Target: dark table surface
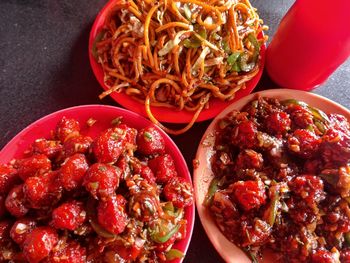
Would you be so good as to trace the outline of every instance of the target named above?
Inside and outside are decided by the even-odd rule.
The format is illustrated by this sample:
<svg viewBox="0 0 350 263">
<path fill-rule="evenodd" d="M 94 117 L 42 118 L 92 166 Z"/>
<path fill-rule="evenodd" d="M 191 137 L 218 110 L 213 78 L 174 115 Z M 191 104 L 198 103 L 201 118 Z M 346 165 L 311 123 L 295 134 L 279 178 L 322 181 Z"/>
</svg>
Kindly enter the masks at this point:
<svg viewBox="0 0 350 263">
<path fill-rule="evenodd" d="M 90 29 L 97 13 L 106 2 L 105 0 L 0 0 L 0 7 L 0 81 L 0 149 L 21 130 L 34 121 L 50 113 L 67 107 L 85 104 L 100 104 L 117 105 L 111 98 L 98 99 L 101 89 L 90 68 L 88 57 L 88 38 Z M 313 91 L 337 102 L 350 109 L 350 60 L 348 59 L 325 83 Z M 197 216 L 192 240 L 184 262 L 218 262 L 222 261 L 207 237 Z M 258 8 L 260 16 L 270 28 L 268 35 L 272 38 L 281 18 L 292 4 L 293 0 L 255 0 L 251 3 Z M 199 141 L 210 121 L 198 123 L 187 133 L 173 138 L 183 154 L 192 171 L 192 163 Z M 277 87 L 264 74 L 257 88 L 264 89 Z"/>
</svg>

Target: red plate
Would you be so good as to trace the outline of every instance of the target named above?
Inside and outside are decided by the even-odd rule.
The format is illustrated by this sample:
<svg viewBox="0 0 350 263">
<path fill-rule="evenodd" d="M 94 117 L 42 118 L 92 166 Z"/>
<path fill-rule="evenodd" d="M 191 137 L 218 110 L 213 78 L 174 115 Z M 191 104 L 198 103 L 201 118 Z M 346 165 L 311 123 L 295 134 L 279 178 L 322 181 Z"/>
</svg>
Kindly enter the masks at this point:
<svg viewBox="0 0 350 263">
<path fill-rule="evenodd" d="M 123 122 L 132 127 L 139 129 L 153 124 L 149 121 L 141 116 L 127 110 L 112 106 L 98 105 L 84 105 L 61 110 L 48 115 L 34 122 L 20 132 L 0 151 L 0 163 L 6 163 L 15 158 L 23 158 L 23 152 L 32 144 L 35 139 L 42 138 L 49 138 L 52 130 L 54 130 L 58 122 L 64 116 L 68 118 L 73 118 L 79 121 L 81 126 L 81 133 L 95 138 L 101 131 L 111 127 L 111 121 L 117 117 L 122 116 Z M 185 161 L 180 151 L 170 137 L 162 130 L 155 126 L 161 134 L 165 142 L 166 152 L 173 157 L 178 174 L 192 184 L 191 177 Z M 180 250 L 185 254 L 189 245 L 194 225 L 194 203 L 190 206 L 185 208 L 185 218 L 188 222 L 187 227 L 187 234 L 186 238 L 176 243 L 173 247 Z M 86 126 L 86 121 L 90 118 L 96 119 L 96 123 L 91 127 Z M 170 262 L 179 263 L 183 261 L 178 259 Z"/>
<path fill-rule="evenodd" d="M 197 121 L 202 121 L 213 118 L 219 114 L 226 107 L 233 102 L 251 93 L 256 86 L 261 77 L 263 71 L 265 58 L 265 45 L 262 45 L 260 53 L 260 63 L 259 65 L 260 69 L 256 76 L 246 83 L 246 88 L 237 92 L 235 98 L 230 101 L 222 101 L 218 99 L 211 99 L 209 109 L 204 109 L 200 114 Z M 95 59 L 91 51 L 94 43 L 94 39 L 103 28 L 104 23 L 108 13 L 112 9 L 114 4 L 120 0 L 110 0 L 99 13 L 96 18 L 90 33 L 89 42 L 89 56 L 92 69 L 98 81 L 104 90 L 109 89 L 104 83 L 104 73 L 102 67 Z M 154 115 L 159 121 L 173 123 L 189 123 L 193 117 L 193 112 L 183 111 L 178 111 L 168 108 L 152 107 L 152 111 Z M 126 108 L 147 117 L 144 104 L 136 101 L 124 93 L 114 93 L 110 95 L 116 102 Z"/>
<path fill-rule="evenodd" d="M 217 251 L 226 262 L 231 262 L 248 263 L 252 262 L 244 252 L 237 246 L 226 238 L 218 227 L 208 208 L 204 204 L 205 199 L 211 182 L 214 177 L 214 173 L 211 166 L 211 158 L 215 152 L 214 146 L 215 144 L 215 137 L 217 126 L 220 120 L 233 110 L 240 110 L 249 102 L 254 98 L 259 95 L 263 97 L 275 98 L 279 100 L 294 99 L 305 102 L 311 106 L 318 108 L 326 113 L 336 113 L 344 115 L 350 121 L 350 110 L 324 97 L 311 93 L 303 91 L 288 89 L 274 89 L 261 91 L 250 95 L 232 104 L 223 111 L 211 122 L 203 136 L 197 150 L 196 159 L 199 163 L 198 167 L 194 168 L 193 174 L 194 188 L 197 211 L 202 224 L 207 235 Z M 264 251 L 263 260 L 258 262 L 262 263 L 279 262 L 278 257 L 269 251 Z"/>
</svg>

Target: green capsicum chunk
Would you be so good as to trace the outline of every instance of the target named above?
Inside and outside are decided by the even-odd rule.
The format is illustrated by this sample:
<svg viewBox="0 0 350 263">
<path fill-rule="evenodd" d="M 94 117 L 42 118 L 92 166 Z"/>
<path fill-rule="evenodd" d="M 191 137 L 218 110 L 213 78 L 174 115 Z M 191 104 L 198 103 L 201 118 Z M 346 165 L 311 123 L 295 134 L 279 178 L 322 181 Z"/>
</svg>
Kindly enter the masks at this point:
<svg viewBox="0 0 350 263">
<path fill-rule="evenodd" d="M 237 72 L 241 72 L 242 71 L 238 63 L 237 62 L 233 64 L 231 68 L 231 70 Z"/>
<path fill-rule="evenodd" d="M 233 71 L 240 72 L 241 70 L 241 69 L 238 64 L 238 61 L 240 57 L 241 53 L 242 52 L 233 52 L 233 53 L 229 55 L 227 59 L 227 63 L 231 66 L 231 70 Z"/>
<path fill-rule="evenodd" d="M 326 114 L 322 111 L 316 108 L 309 106 L 308 107 L 309 109 L 313 115 L 313 117 L 323 122 L 324 123 L 328 123 L 330 122 L 328 117 L 327 114 Z"/>
<path fill-rule="evenodd" d="M 253 33 L 249 33 L 251 34 L 248 34 L 248 40 L 250 41 L 254 48 L 253 58 L 252 59 L 254 63 L 256 63 L 260 52 L 260 46 L 254 34 Z"/>
<path fill-rule="evenodd" d="M 89 222 L 92 227 L 96 233 L 100 236 L 104 237 L 105 238 L 112 239 L 116 238 L 116 234 L 115 236 L 114 234 L 109 232 L 106 230 L 96 222 L 94 220 L 90 219 Z"/>
<path fill-rule="evenodd" d="M 111 233 L 105 229 L 100 225 L 97 223 L 96 214 L 96 209 L 95 209 L 97 201 L 91 197 L 89 197 L 87 202 L 86 209 L 87 215 L 89 219 L 90 220 L 88 220 L 91 226 L 98 235 L 108 239 L 115 239 L 116 237 L 116 235 L 112 233 Z"/>
<path fill-rule="evenodd" d="M 310 106 L 306 103 L 295 99 L 290 99 L 282 101 L 282 104 L 286 105 L 295 104 L 293 105 L 298 105 L 309 110 L 315 119 L 319 120 L 320 121 L 325 124 L 329 123 L 329 119 L 327 115 L 322 111 L 316 108 Z"/>
<path fill-rule="evenodd" d="M 170 249 L 169 251 L 165 253 L 165 255 L 166 259 L 170 261 L 171 260 L 183 258 L 185 256 L 183 252 L 177 249 Z"/>
<path fill-rule="evenodd" d="M 219 180 L 216 178 L 214 178 L 211 182 L 209 187 L 208 192 L 205 199 L 204 204 L 207 206 L 211 205 L 215 192 L 217 191 L 219 187 L 218 186 Z"/>
<path fill-rule="evenodd" d="M 308 106 L 309 105 L 304 102 L 294 99 L 288 99 L 283 101 L 282 102 L 283 105 L 288 105 L 292 104 L 294 105 L 298 105 L 302 107 L 307 108 Z"/>
<path fill-rule="evenodd" d="M 235 64 L 241 53 L 239 52 L 233 52 L 229 57 L 228 55 L 227 62 L 228 64 L 232 66 L 234 64 Z"/>
<path fill-rule="evenodd" d="M 239 62 L 238 64 L 241 70 L 245 72 L 248 72 L 252 70 L 255 66 L 255 62 L 253 61 L 249 63 L 248 62 L 248 61 L 250 57 L 248 53 L 246 52 L 245 52 L 241 54 L 238 61 Z"/>
<path fill-rule="evenodd" d="M 164 212 L 165 213 L 169 216 L 174 217 L 172 218 L 177 218 L 182 214 L 183 210 L 182 208 L 175 208 L 172 202 L 167 202 L 167 204 L 166 202 L 162 208 Z"/>
<path fill-rule="evenodd" d="M 183 45 L 187 48 L 199 48 L 201 45 L 202 41 L 195 36 L 190 37 L 192 38 L 188 38 L 183 41 Z M 205 29 L 200 27 L 200 29 L 198 26 L 196 32 L 204 39 L 208 38 L 207 37 L 207 33 Z"/>
<path fill-rule="evenodd" d="M 222 42 L 222 47 L 225 52 L 229 54 L 231 53 L 231 50 L 228 43 L 225 41 Z"/>
<path fill-rule="evenodd" d="M 239 62 L 238 65 L 241 70 L 241 71 L 248 72 L 252 70 L 255 66 L 257 62 L 259 56 L 260 50 L 260 46 L 254 34 L 253 33 L 249 33 L 247 37 L 247 38 L 254 48 L 254 50 L 251 61 L 249 63 L 250 58 L 249 54 L 246 52 L 241 53 L 241 54 L 238 61 Z"/>
<path fill-rule="evenodd" d="M 255 62 L 257 61 L 259 56 L 260 50 L 260 46 L 258 41 L 253 33 L 251 33 L 248 35 L 248 39 L 253 46 L 254 47 L 253 60 Z"/>
<path fill-rule="evenodd" d="M 151 231 L 150 235 L 152 240 L 157 243 L 164 243 L 170 239 L 174 234 L 176 234 L 180 227 L 180 225 L 176 224 L 173 228 L 169 229 L 170 228 L 164 229 L 164 226 L 157 230 L 159 231 Z"/>
</svg>

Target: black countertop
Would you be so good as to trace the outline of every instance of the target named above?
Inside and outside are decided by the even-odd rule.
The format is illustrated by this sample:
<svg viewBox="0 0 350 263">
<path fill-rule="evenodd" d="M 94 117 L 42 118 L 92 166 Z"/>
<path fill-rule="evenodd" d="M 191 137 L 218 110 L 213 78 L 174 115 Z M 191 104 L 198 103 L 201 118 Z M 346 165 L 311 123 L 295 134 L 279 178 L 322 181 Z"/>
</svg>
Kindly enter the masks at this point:
<svg viewBox="0 0 350 263">
<path fill-rule="evenodd" d="M 50 113 L 67 107 L 85 104 L 100 104 L 117 105 L 112 99 L 106 98 L 102 100 L 97 99 L 101 89 L 90 68 L 88 57 L 88 35 L 95 17 L 106 1 L 100 0 L 37 0 L 33 1 L 21 0 L 0 0 L 0 48 L 2 55 L 0 59 L 0 149 L 21 130 L 34 121 Z M 313 91 L 350 108 L 350 60 L 348 59 L 326 82 Z M 184 262 L 220 262 L 221 258 L 216 252 L 206 235 L 197 216 L 192 240 Z M 268 35 L 272 37 L 281 18 L 294 1 L 290 0 L 255 0 L 251 3 L 258 8 L 260 16 L 270 28 Z M 200 139 L 210 121 L 198 123 L 188 132 L 182 136 L 173 137 L 183 154 L 191 170 L 194 156 Z M 264 74 L 257 88 L 262 89 L 278 87 Z M 188 138 L 192 138 L 189 145 Z"/>
</svg>

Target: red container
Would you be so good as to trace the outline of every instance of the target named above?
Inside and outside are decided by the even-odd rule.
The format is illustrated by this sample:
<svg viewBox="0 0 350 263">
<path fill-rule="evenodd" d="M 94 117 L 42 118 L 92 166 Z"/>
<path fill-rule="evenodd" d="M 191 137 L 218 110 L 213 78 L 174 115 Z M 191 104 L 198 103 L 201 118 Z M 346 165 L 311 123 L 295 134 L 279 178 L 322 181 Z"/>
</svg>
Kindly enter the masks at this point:
<svg viewBox="0 0 350 263">
<path fill-rule="evenodd" d="M 297 0 L 284 17 L 281 22 L 275 35 L 267 49 L 266 58 L 266 69 L 272 80 L 281 86 L 287 88 L 307 90 L 311 90 L 325 81 L 335 69 L 345 61 L 350 55 L 350 0 L 334 0 L 330 2 L 323 0 Z"/>
<path fill-rule="evenodd" d="M 52 132 L 55 128 L 57 124 L 63 117 L 72 118 L 80 122 L 82 134 L 94 138 L 100 134 L 104 130 L 111 127 L 111 121 L 117 117 L 122 117 L 125 124 L 137 129 L 141 129 L 148 126 L 153 125 L 150 121 L 135 113 L 121 108 L 104 105 L 81 105 L 54 112 L 32 123 L 15 136 L 3 149 L 0 149 L 0 164 L 4 164 L 16 158 L 23 158 L 25 150 L 27 150 L 34 140 L 40 138 L 50 138 Z M 192 184 L 191 176 L 182 154 L 172 139 L 162 130 L 158 128 L 157 129 L 164 139 L 166 152 L 173 157 L 178 174 Z M 173 248 L 180 249 L 185 255 L 189 245 L 193 231 L 195 216 L 195 208 L 193 204 L 185 208 L 184 213 L 184 217 L 187 221 L 186 238 L 176 242 Z M 95 119 L 97 123 L 90 127 L 86 126 L 86 121 L 91 118 Z M 170 263 L 181 263 L 184 258 L 167 261 Z"/>
</svg>

